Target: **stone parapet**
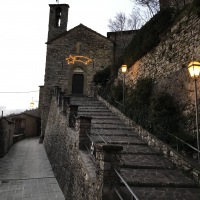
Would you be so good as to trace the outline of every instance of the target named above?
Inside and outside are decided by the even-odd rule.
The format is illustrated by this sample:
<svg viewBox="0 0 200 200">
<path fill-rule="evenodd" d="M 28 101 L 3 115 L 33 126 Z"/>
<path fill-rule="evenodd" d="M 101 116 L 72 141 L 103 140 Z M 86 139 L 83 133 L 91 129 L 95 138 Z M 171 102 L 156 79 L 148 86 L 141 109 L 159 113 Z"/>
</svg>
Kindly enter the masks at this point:
<svg viewBox="0 0 200 200">
<path fill-rule="evenodd" d="M 124 150 L 122 146 L 113 145 L 101 144 L 95 144 L 96 155 L 96 159 L 97 175 L 100 185 L 101 183 L 102 189 L 102 200 L 108 200 L 106 199 L 114 200 L 114 196 L 115 192 L 114 191 L 113 186 L 118 187 L 120 183 L 120 180 L 118 176 L 115 171 L 115 169 L 119 170 L 120 166 L 121 151 Z"/>
<path fill-rule="evenodd" d="M 90 147 L 91 146 L 91 142 L 89 136 L 90 138 L 91 130 L 91 120 L 92 118 L 90 117 L 80 116 L 76 118 L 76 131 L 78 132 L 79 138 L 79 149 L 81 150 L 85 150 L 85 149 Z"/>
</svg>

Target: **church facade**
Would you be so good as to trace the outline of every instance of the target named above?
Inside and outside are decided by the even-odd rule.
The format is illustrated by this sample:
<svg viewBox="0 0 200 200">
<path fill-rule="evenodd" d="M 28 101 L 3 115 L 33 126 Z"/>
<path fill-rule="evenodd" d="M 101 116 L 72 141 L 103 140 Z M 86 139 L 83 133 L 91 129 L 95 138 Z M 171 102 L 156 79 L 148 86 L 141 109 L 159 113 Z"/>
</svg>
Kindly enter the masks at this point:
<svg viewBox="0 0 200 200">
<path fill-rule="evenodd" d="M 42 121 L 42 134 L 44 134 L 50 106 L 52 90 L 53 86 L 59 86 L 66 95 L 74 95 L 93 96 L 94 94 L 93 76 L 96 72 L 114 64 L 114 54 L 115 42 L 108 38 L 81 24 L 67 31 L 68 12 L 69 6 L 66 4 L 50 4 L 49 25 L 47 47 L 46 62 L 44 86 L 40 86 L 39 110 Z"/>
</svg>

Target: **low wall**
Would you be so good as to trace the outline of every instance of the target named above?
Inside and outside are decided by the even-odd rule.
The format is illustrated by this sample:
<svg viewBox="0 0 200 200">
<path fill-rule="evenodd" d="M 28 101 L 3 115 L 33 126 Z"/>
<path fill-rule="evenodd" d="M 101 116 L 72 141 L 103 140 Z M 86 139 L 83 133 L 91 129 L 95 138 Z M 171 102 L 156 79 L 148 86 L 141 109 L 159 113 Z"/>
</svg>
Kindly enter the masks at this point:
<svg viewBox="0 0 200 200">
<path fill-rule="evenodd" d="M 57 105 L 56 97 L 52 97 L 51 106 L 44 138 L 44 145 L 48 156 L 52 166 L 54 172 L 60 186 L 66 198 L 69 199 L 92 200 L 97 198 L 97 194 L 94 188 L 96 180 L 94 167 L 89 159 L 84 152 L 80 152 L 78 148 L 78 135 L 76 131 L 71 128 L 67 127 L 67 118 L 66 116 Z M 85 165 L 87 162 L 87 168 Z"/>
<path fill-rule="evenodd" d="M 79 106 L 66 104 L 67 100 L 63 95 L 61 91 L 58 95 L 57 90 L 52 98 L 45 134 L 43 142 L 49 159 L 56 178 L 66 199 L 75 200 L 108 200 L 106 199 L 114 200 L 112 190 L 113 181 L 117 181 L 116 176 L 113 170 L 113 165 L 116 167 L 120 161 L 119 157 L 115 155 L 121 155 L 117 152 L 122 151 L 122 147 L 102 144 L 95 144 L 95 156 L 93 156 L 86 151 L 84 144 L 88 144 L 89 148 L 91 142 L 89 138 L 91 127 L 91 118 L 82 116 L 76 118 L 74 122 L 72 118 L 78 109 Z M 41 143 L 43 138 L 40 138 Z"/>
<path fill-rule="evenodd" d="M 14 125 L 14 123 L 6 118 L 5 117 L 1 117 L 3 118 L 0 118 L 0 157 L 3 157 L 9 150 L 13 144 Z"/>
<path fill-rule="evenodd" d="M 119 116 L 122 121 L 127 125 L 131 127 L 137 133 L 138 133 L 141 138 L 147 142 L 149 146 L 151 146 L 155 149 L 161 153 L 174 164 L 185 173 L 189 176 L 196 182 L 200 183 L 200 168 L 198 164 L 189 162 L 189 160 L 184 157 L 170 147 L 166 144 L 161 141 L 153 135 L 134 122 L 134 121 L 127 117 L 120 111 L 113 106 L 109 104 L 109 103 L 99 96 L 97 96 L 98 100 L 102 102 L 114 113 L 118 116 Z"/>
<path fill-rule="evenodd" d="M 13 138 L 13 144 L 17 143 L 19 141 L 24 139 L 24 137 L 25 139 L 24 134 L 20 134 L 18 135 L 14 135 Z"/>
</svg>

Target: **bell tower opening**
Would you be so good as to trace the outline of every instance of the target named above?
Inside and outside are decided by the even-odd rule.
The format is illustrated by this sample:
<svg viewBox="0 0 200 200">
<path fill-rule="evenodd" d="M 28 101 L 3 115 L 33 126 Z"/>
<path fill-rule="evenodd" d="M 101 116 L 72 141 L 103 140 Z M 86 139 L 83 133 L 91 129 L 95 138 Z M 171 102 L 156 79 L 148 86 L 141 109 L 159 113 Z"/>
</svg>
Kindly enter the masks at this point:
<svg viewBox="0 0 200 200">
<path fill-rule="evenodd" d="M 61 18 L 62 10 L 59 6 L 56 10 L 56 27 L 60 27 L 61 25 Z"/>
</svg>

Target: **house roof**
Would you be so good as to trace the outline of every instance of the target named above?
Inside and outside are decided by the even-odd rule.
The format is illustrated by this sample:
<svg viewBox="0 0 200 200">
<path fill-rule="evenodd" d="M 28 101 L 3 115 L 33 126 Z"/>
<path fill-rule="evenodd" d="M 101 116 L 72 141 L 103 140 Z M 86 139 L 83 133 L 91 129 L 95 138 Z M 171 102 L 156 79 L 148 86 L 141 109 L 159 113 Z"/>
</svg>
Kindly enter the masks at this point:
<svg viewBox="0 0 200 200">
<path fill-rule="evenodd" d="M 120 34 L 126 35 L 135 34 L 139 31 L 137 30 L 124 30 L 126 31 L 121 31 L 107 32 L 107 36 L 109 39 L 111 35 L 122 35 Z"/>
<path fill-rule="evenodd" d="M 8 122 L 10 124 L 16 124 L 14 122 L 6 117 L 1 117 L 0 120 L 4 120 Z"/>
<path fill-rule="evenodd" d="M 89 31 L 94 33 L 94 34 L 98 35 L 103 38 L 111 42 L 113 42 L 108 38 L 93 30 L 86 26 L 81 23 L 82 24 L 80 24 L 69 30 L 62 33 L 50 40 L 45 43 L 48 44 L 49 44 L 55 40 L 59 38 L 72 32 L 78 28 L 82 27 Z"/>
<path fill-rule="evenodd" d="M 13 118 L 22 117 L 22 115 L 24 115 L 35 118 L 40 118 L 40 117 L 33 115 L 23 112 L 24 113 L 20 113 L 15 115 L 9 116 Z"/>
</svg>

